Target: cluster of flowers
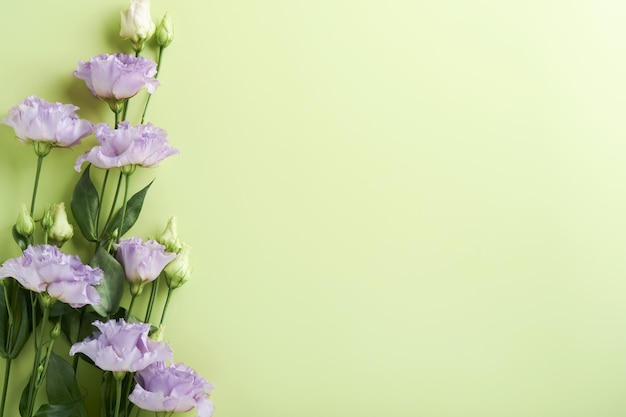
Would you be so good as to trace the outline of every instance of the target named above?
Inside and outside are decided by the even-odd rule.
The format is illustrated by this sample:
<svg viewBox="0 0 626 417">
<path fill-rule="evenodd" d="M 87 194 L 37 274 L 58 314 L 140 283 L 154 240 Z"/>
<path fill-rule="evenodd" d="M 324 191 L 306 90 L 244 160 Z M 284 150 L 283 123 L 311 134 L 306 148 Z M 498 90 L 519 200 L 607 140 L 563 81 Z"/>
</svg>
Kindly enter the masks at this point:
<svg viewBox="0 0 626 417">
<path fill-rule="evenodd" d="M 86 62 L 80 61 L 73 75 L 84 82 L 92 95 L 106 102 L 114 114 L 114 125 L 92 123 L 76 115 L 77 107 L 70 104 L 52 103 L 35 96 L 28 97 L 11 109 L 1 122 L 13 128 L 16 137 L 25 144 L 32 144 L 38 160 L 30 209 L 23 203 L 13 230 L 13 236 L 23 255 L 5 261 L 0 269 L 0 354 L 5 360 L 5 379 L 0 406 L 0 417 L 4 414 L 11 360 L 15 359 L 31 335 L 34 343 L 33 371 L 21 397 L 19 413 L 24 417 L 33 417 L 38 389 L 46 382 L 48 403 L 41 406 L 35 415 L 86 415 L 83 395 L 75 377 L 79 357 L 101 369 L 103 377 L 100 391 L 101 416 L 128 416 L 133 407 L 168 414 L 196 409 L 199 417 L 210 417 L 214 410 L 209 397 L 214 386 L 185 364 L 173 362 L 172 348 L 162 340 L 163 323 L 172 292 L 187 281 L 190 275 L 189 246 L 178 239 L 175 217 L 170 218 L 164 231 L 154 239 L 145 240 L 138 237 L 121 238 L 137 220 L 150 184 L 129 197 L 129 179 L 138 167 L 151 167 L 180 152 L 168 143 L 166 131 L 144 120 L 150 97 L 159 85 L 157 77 L 163 51 L 173 40 L 172 26 L 168 13 L 156 25 L 150 17 L 150 0 L 132 0 L 129 9 L 121 13 L 121 36 L 130 41 L 134 54 L 115 53 L 95 56 Z M 55 148 L 72 148 L 92 134 L 99 143 L 77 158 L 74 169 L 79 172 L 87 164 L 73 192 L 71 206 L 76 223 L 85 239 L 95 245 L 95 255 L 88 263 L 59 249 L 75 235 L 62 202 L 52 205 L 36 220 L 36 198 L 43 160 Z M 126 118 L 129 100 L 145 89 L 148 93 L 140 123 L 134 126 Z M 150 323 L 160 277 L 164 277 L 168 290 L 158 326 Z M 54 353 L 52 346 L 61 333 L 71 344 L 69 355 L 74 357 L 73 367 Z M 108 216 L 104 214 L 104 197 L 110 171 L 120 173 Z M 135 301 L 150 283 L 151 289 L 144 320 L 131 313 Z M 155 37 L 159 57 L 156 62 L 140 55 L 147 41 Z M 99 194 L 90 175 L 90 166 L 104 170 Z M 129 288 L 130 304 L 126 309 L 120 306 L 124 288 Z M 62 395 L 55 391 L 55 384 L 69 387 Z M 123 181 L 125 185 L 122 200 L 118 201 Z M 37 222 L 42 232 L 37 234 Z"/>
</svg>

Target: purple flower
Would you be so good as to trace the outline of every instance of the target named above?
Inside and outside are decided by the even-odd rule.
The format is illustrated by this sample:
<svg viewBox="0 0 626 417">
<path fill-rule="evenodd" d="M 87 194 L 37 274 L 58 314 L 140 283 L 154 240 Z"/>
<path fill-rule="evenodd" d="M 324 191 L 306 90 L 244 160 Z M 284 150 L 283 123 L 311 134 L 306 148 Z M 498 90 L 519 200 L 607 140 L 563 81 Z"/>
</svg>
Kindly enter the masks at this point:
<svg viewBox="0 0 626 417">
<path fill-rule="evenodd" d="M 135 96 L 144 86 L 149 93 L 153 93 L 159 84 L 155 76 L 157 71 L 155 62 L 145 57 L 138 57 L 121 53 L 100 55 L 93 57 L 88 62 L 80 61 L 72 75 L 84 81 L 91 93 L 95 96 L 110 102 L 122 100 Z"/>
<path fill-rule="evenodd" d="M 55 245 L 37 245 L 28 247 L 20 257 L 9 259 L 0 267 L 0 278 L 14 277 L 24 288 L 41 293 L 46 292 L 51 298 L 59 300 L 77 308 L 88 304 L 92 305 L 100 302 L 99 294 L 93 286 L 99 284 L 103 278 L 103 270 L 83 264 L 78 257 L 63 253 Z"/>
<path fill-rule="evenodd" d="M 80 143 L 80 140 L 93 132 L 94 126 L 91 122 L 79 118 L 74 112 L 80 108 L 70 104 L 51 103 L 35 96 L 30 96 L 21 101 L 18 105 L 10 109 L 7 116 L 2 119 L 2 123 L 13 128 L 18 139 L 24 143 L 30 143 L 31 141 L 48 142 L 55 146 L 62 147 L 71 147 Z"/>
<path fill-rule="evenodd" d="M 149 340 L 148 333 L 151 325 L 144 323 L 126 323 L 124 319 L 106 321 L 104 322 L 96 321 L 91 324 L 97 327 L 100 331 L 82 341 L 72 345 L 69 353 L 72 357 L 75 353 L 82 353 L 89 357 L 100 368 L 106 371 L 121 372 L 135 372 L 143 369 L 153 363 L 171 360 L 173 355 L 171 348 L 166 342 Z"/>
<path fill-rule="evenodd" d="M 75 170 L 80 171 L 82 164 L 86 161 L 91 163 L 97 167 L 105 169 L 134 165 L 146 167 L 151 167 L 156 165 L 168 156 L 179 154 L 179 151 L 168 143 L 166 131 L 149 123 L 132 127 L 129 122 L 121 122 L 116 130 L 103 123 L 97 125 L 95 135 L 100 145 L 93 148 L 78 158 L 75 165 Z"/>
<path fill-rule="evenodd" d="M 121 263 L 124 268 L 127 280 L 131 283 L 131 291 L 135 290 L 141 292 L 143 285 L 156 279 L 167 264 L 178 256 L 174 253 L 166 252 L 165 247 L 154 240 L 143 241 L 139 238 L 127 238 L 121 240 L 116 247 L 116 259 Z"/>
<path fill-rule="evenodd" d="M 162 411 L 169 412 L 186 412 L 196 408 L 198 417 L 212 417 L 214 408 L 209 396 L 213 389 L 213 385 L 200 376 L 192 369 L 181 363 L 167 367 L 162 363 L 156 363 L 137 373 L 135 379 L 137 383 L 129 398 L 132 403 L 143 409 L 158 412 Z"/>
</svg>

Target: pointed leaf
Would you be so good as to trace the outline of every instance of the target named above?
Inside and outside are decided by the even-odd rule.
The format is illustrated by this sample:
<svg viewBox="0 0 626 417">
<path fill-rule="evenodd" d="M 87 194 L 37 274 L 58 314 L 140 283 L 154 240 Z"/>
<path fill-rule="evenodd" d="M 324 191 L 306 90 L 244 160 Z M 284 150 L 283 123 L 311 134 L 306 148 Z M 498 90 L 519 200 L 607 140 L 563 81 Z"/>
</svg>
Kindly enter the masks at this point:
<svg viewBox="0 0 626 417">
<path fill-rule="evenodd" d="M 102 269 L 104 273 L 104 277 L 102 281 L 96 288 L 100 296 L 100 303 L 93 306 L 94 310 L 99 314 L 104 317 L 114 314 L 118 310 L 123 293 L 125 282 L 125 275 L 124 270 L 118 261 L 101 246 L 99 246 L 89 265 Z"/>
<path fill-rule="evenodd" d="M 29 378 L 28 382 L 22 392 L 20 400 L 18 410 L 19 408 L 19 412 L 22 417 L 26 417 L 26 414 L 28 414 L 28 400 L 31 382 L 32 382 L 31 378 Z"/>
<path fill-rule="evenodd" d="M 43 404 L 35 414 L 34 417 L 88 417 L 87 412 L 83 403 L 84 399 L 80 399 L 71 403 L 63 404 Z"/>
<path fill-rule="evenodd" d="M 16 358 L 28 340 L 32 328 L 30 317 L 30 306 L 25 289 L 21 288 L 16 282 L 9 278 L 6 278 L 11 280 L 6 287 L 1 285 L 0 294 L 0 356 L 7 358 Z M 4 291 L 8 291 L 13 315 L 13 326 L 10 326 L 9 319 Z"/>
<path fill-rule="evenodd" d="M 83 235 L 88 241 L 97 242 L 97 236 L 96 221 L 98 210 L 99 200 L 98 193 L 89 176 L 90 164 L 84 171 L 74 189 L 71 201 L 71 209 L 74 217 Z"/>
<path fill-rule="evenodd" d="M 121 209 L 116 212 L 111 222 L 108 226 L 104 236 L 110 237 L 116 229 L 120 229 L 118 235 L 121 237 L 135 224 L 140 214 L 146 194 L 154 180 L 141 190 L 135 194 L 128 200 L 124 220 L 124 225 L 120 228 L 121 219 Z"/>
<path fill-rule="evenodd" d="M 66 407 L 62 410 L 57 408 L 53 409 L 65 412 L 69 412 L 68 416 L 79 417 L 87 417 L 87 412 L 83 402 L 85 398 L 82 394 L 76 381 L 74 370 L 70 364 L 52 351 L 50 357 L 46 377 L 46 390 L 48 401 L 53 405 L 65 405 Z M 41 407 L 37 414 L 38 416 L 42 410 Z M 56 414 L 42 414 L 45 415 L 58 415 Z"/>
<path fill-rule="evenodd" d="M 27 247 L 29 242 L 27 237 L 19 233 L 14 225 L 12 228 L 12 234 L 15 241 L 17 243 L 21 250 L 25 250 Z"/>
<path fill-rule="evenodd" d="M 13 358 L 17 357 L 28 340 L 32 329 L 32 322 L 30 302 L 28 300 L 27 290 L 18 287 L 17 296 L 17 303 L 18 307 L 14 310 L 14 327 L 18 328 L 16 333 L 15 330 L 13 336 L 10 342 L 10 346 L 9 357 Z"/>
</svg>

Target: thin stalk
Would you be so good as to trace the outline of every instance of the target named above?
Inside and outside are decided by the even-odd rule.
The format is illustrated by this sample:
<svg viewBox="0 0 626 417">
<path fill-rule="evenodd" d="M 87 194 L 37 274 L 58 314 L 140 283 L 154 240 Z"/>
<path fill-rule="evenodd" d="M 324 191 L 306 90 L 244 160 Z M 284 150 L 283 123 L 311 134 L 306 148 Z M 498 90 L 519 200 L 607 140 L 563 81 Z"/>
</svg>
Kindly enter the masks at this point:
<svg viewBox="0 0 626 417">
<path fill-rule="evenodd" d="M 104 176 L 103 183 L 101 189 L 100 196 L 98 199 L 98 207 L 96 217 L 96 239 L 98 239 L 99 233 L 99 225 L 101 214 L 102 204 L 110 171 L 111 170 L 107 169 Z"/>
<path fill-rule="evenodd" d="M 107 227 L 109 223 L 112 218 L 116 204 L 119 193 L 120 190 L 123 177 L 123 173 L 121 172 L 120 171 L 117 184 L 116 189 L 109 214 L 106 221 L 103 229 L 106 230 Z"/>
<path fill-rule="evenodd" d="M 43 369 L 41 375 L 39 372 L 39 365 L 45 332 L 46 322 L 48 321 L 50 309 L 46 303 L 43 303 L 43 314 L 40 334 L 39 343 L 36 342 L 35 360 L 34 363 L 31 384 L 29 392 L 27 412 L 26 417 L 32 417 L 34 409 L 34 404 L 38 390 L 41 384 L 39 377 L 44 374 L 47 366 L 47 361 L 49 358 L 49 353 L 47 356 L 43 364 Z"/>
<path fill-rule="evenodd" d="M 165 48 L 162 46 L 159 47 L 157 62 L 156 71 L 154 78 L 157 79 L 159 74 L 159 71 L 161 66 L 162 56 Z M 144 122 L 147 110 L 152 94 L 148 94 L 142 115 L 141 122 L 142 125 Z"/>
<path fill-rule="evenodd" d="M 5 406 L 7 393 L 8 383 L 10 375 L 12 360 L 9 356 L 5 360 L 5 370 L 3 384 L 3 388 L 2 397 L 0 401 L 0 417 L 4 416 L 4 412 Z"/>
<path fill-rule="evenodd" d="M 151 292 L 146 311 L 146 314 L 144 322 L 147 323 L 150 321 L 151 316 L 154 303 L 155 302 L 159 284 L 160 280 L 160 274 L 152 283 Z"/>
<path fill-rule="evenodd" d="M 128 321 L 130 314 L 135 302 L 135 300 L 137 297 L 137 295 L 133 295 L 131 291 L 131 300 L 125 316 L 125 321 Z"/>
<path fill-rule="evenodd" d="M 132 373 L 128 373 L 126 378 L 127 382 L 124 397 L 126 399 L 126 403 L 124 407 L 124 416 L 129 416 L 129 415 L 131 411 L 132 404 L 128 399 L 132 386 L 132 385 L 134 378 Z"/>
<path fill-rule="evenodd" d="M 32 196 L 30 209 L 30 213 L 31 217 L 34 215 L 34 211 L 36 198 L 41 170 L 43 159 L 46 155 L 38 155 L 37 166 L 36 170 L 34 186 Z"/>
<path fill-rule="evenodd" d="M 124 224 L 125 219 L 128 200 L 129 184 L 130 173 L 126 174 L 124 174 L 125 178 L 125 185 L 123 202 L 120 223 L 120 229 L 117 238 L 117 243 L 123 234 Z"/>
<path fill-rule="evenodd" d="M 114 375 L 114 377 L 116 381 L 116 399 L 115 412 L 114 417 L 118 417 L 119 415 L 119 411 L 120 407 L 122 390 L 122 386 L 121 386 L 123 378 L 119 378 L 118 376 Z"/>
<path fill-rule="evenodd" d="M 174 291 L 174 288 L 169 287 L 162 313 L 161 319 L 160 322 L 160 326 L 163 325 L 171 297 Z"/>
</svg>

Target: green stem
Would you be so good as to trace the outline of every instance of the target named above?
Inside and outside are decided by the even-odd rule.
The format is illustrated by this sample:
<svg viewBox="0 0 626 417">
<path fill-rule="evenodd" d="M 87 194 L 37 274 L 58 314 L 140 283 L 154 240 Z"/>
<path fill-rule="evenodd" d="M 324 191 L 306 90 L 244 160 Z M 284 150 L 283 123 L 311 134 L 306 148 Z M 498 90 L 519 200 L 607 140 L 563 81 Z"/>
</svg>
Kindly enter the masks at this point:
<svg viewBox="0 0 626 417">
<path fill-rule="evenodd" d="M 2 290 L 4 294 L 5 301 L 7 309 L 8 316 L 8 320 L 9 328 L 13 327 L 14 319 L 13 312 L 11 306 L 11 304 L 8 292 L 10 291 L 10 281 L 9 281 L 3 280 L 3 286 Z"/>
<path fill-rule="evenodd" d="M 39 154 L 38 156 L 36 172 L 34 185 L 31 202 L 30 212 L 31 218 L 34 214 L 34 211 L 36 198 L 41 170 L 43 159 L 46 156 L 44 155 Z"/>
<path fill-rule="evenodd" d="M 123 173 L 121 172 L 120 171 L 117 184 L 116 189 L 111 206 L 111 208 L 108 216 L 104 226 L 105 231 L 109 223 L 112 218 L 115 208 L 121 185 L 123 177 Z"/>
<path fill-rule="evenodd" d="M 159 284 L 160 278 L 160 274 L 152 283 L 151 291 L 150 296 L 148 303 L 147 309 L 146 310 L 146 314 L 144 322 L 149 324 L 151 316 L 154 303 L 155 302 Z"/>
<path fill-rule="evenodd" d="M 128 105 L 129 103 L 129 99 L 125 99 L 124 101 L 122 113 L 122 121 L 125 121 L 127 116 Z M 116 129 L 118 125 L 116 122 Z"/>
<path fill-rule="evenodd" d="M 133 295 L 131 291 L 131 300 L 125 316 L 125 321 L 128 321 L 130 314 L 135 302 L 137 295 Z"/>
<path fill-rule="evenodd" d="M 96 233 L 96 239 L 98 239 L 99 234 L 98 229 L 99 231 L 99 224 L 101 215 L 102 203 L 108 180 L 108 175 L 109 177 L 110 170 L 107 169 L 104 176 L 103 183 L 101 189 L 100 196 L 98 199 L 98 207 L 96 217 L 96 225 L 95 229 Z"/>
<path fill-rule="evenodd" d="M 122 382 L 123 378 L 119 378 L 117 375 L 113 375 L 116 381 L 116 399 L 115 412 L 114 417 L 118 417 L 119 416 L 119 412 L 121 400 L 122 388 Z"/>
<path fill-rule="evenodd" d="M 33 364 L 33 368 L 30 382 L 26 417 L 32 417 L 34 410 L 34 405 L 37 393 L 41 383 L 40 377 L 45 373 L 45 369 L 47 366 L 47 360 L 49 356 L 48 354 L 46 360 L 40 365 L 43 365 L 41 375 L 39 371 L 41 352 L 43 345 L 43 340 L 45 333 L 45 326 L 48 319 L 50 310 L 49 305 L 43 302 L 43 314 L 39 342 L 35 337 L 35 358 Z M 35 330 L 33 334 L 35 335 Z M 35 320 L 33 320 L 35 324 Z"/>
<path fill-rule="evenodd" d="M 169 287 L 162 313 L 161 319 L 160 322 L 160 326 L 163 325 L 165 318 L 168 306 L 169 306 L 170 300 L 174 290 L 174 288 Z"/>
<path fill-rule="evenodd" d="M 162 56 L 165 48 L 162 46 L 159 47 L 157 62 L 156 71 L 154 78 L 157 79 L 159 74 L 159 71 L 161 66 Z M 141 120 L 141 124 L 145 123 L 144 122 L 147 110 L 152 94 L 148 94 L 148 95 L 142 116 Z"/>
<path fill-rule="evenodd" d="M 125 185 L 123 202 L 120 223 L 120 229 L 117 237 L 117 241 L 118 243 L 121 237 L 124 232 L 124 223 L 125 219 L 128 200 L 129 184 L 129 180 L 131 173 L 126 173 L 128 174 L 124 174 L 125 178 Z"/>
<path fill-rule="evenodd" d="M 131 408 L 133 404 L 128 400 L 133 384 L 134 378 L 133 373 L 128 373 L 127 376 L 126 381 L 127 379 L 125 394 L 124 396 L 126 403 L 124 407 L 124 416 L 129 416 L 132 410 L 132 408 Z"/>
<path fill-rule="evenodd" d="M 3 388 L 2 397 L 0 401 L 0 417 L 4 416 L 4 412 L 6 400 L 8 384 L 11 368 L 12 359 L 8 356 L 5 360 L 5 371 L 4 375 Z"/>
</svg>

